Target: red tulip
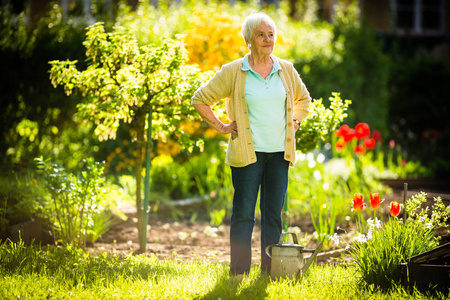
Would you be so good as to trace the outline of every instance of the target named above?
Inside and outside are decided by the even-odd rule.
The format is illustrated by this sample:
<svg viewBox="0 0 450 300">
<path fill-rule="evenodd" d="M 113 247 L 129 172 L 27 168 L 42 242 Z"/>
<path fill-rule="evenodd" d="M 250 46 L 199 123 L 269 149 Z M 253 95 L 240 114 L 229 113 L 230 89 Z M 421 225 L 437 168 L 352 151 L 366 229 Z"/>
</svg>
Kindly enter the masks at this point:
<svg viewBox="0 0 450 300">
<path fill-rule="evenodd" d="M 370 135 L 370 128 L 368 124 L 366 123 L 358 123 L 355 128 L 355 129 L 354 133 L 357 138 L 357 139 L 361 139 Z"/>
<path fill-rule="evenodd" d="M 373 130 L 372 138 L 373 138 L 377 141 L 381 142 L 382 138 L 381 136 L 381 132 L 377 130 L 375 130 L 374 132 Z"/>
<path fill-rule="evenodd" d="M 335 130 L 335 132 L 334 132 L 336 137 L 342 137 L 341 132 L 340 130 Z"/>
<path fill-rule="evenodd" d="M 347 125 L 342 125 L 339 129 L 339 130 L 335 132 L 335 134 L 337 137 L 341 137 L 347 142 L 353 138 L 354 136 L 354 130 L 352 129 Z"/>
<path fill-rule="evenodd" d="M 375 146 L 375 139 L 373 138 L 368 139 L 370 138 L 364 140 L 364 145 L 365 145 L 367 149 L 373 149 Z"/>
<path fill-rule="evenodd" d="M 362 194 L 360 193 L 355 193 L 353 199 L 352 198 L 353 208 L 355 210 L 363 210 L 366 205 L 364 202 L 364 199 Z"/>
<path fill-rule="evenodd" d="M 339 140 L 335 143 L 335 147 L 337 151 L 341 151 L 345 146 L 346 144 L 344 140 L 341 139 Z"/>
<path fill-rule="evenodd" d="M 378 209 L 383 201 L 385 200 L 383 199 L 380 200 L 380 196 L 379 193 L 371 193 L 370 196 L 370 203 L 372 208 L 374 209 Z"/>
<path fill-rule="evenodd" d="M 364 146 L 360 145 L 356 145 L 358 146 L 355 146 L 354 151 L 356 154 L 364 155 L 366 152 L 366 148 L 365 150 Z"/>
<path fill-rule="evenodd" d="M 395 201 L 394 201 L 390 203 L 390 215 L 394 217 L 398 216 L 399 212 L 400 214 L 401 207 L 399 203 Z"/>
<path fill-rule="evenodd" d="M 390 140 L 389 144 L 390 148 L 394 148 L 395 146 L 395 141 L 394 140 Z"/>
</svg>

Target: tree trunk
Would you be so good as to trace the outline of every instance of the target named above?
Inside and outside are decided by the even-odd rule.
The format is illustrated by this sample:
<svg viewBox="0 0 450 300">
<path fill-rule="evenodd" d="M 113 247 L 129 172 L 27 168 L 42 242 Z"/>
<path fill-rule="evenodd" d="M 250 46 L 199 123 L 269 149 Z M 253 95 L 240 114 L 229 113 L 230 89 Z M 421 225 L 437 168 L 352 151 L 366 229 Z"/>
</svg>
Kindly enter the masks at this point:
<svg viewBox="0 0 450 300">
<path fill-rule="evenodd" d="M 138 220 L 137 225 L 139 239 L 140 249 L 141 253 L 145 252 L 146 231 L 147 225 L 144 229 L 143 219 L 144 213 L 148 213 L 143 211 L 142 198 L 141 194 L 142 188 L 142 173 L 143 157 L 145 153 L 146 144 L 144 132 L 145 132 L 145 121 L 146 113 L 148 109 L 148 105 L 144 105 L 139 108 L 136 114 L 136 135 L 138 146 L 138 154 L 136 166 L 136 198 L 137 220 Z"/>
<path fill-rule="evenodd" d="M 143 228 L 141 229 L 146 232 L 142 237 L 140 244 L 141 249 L 146 249 L 147 238 L 146 234 L 147 230 L 148 218 L 148 211 L 150 195 L 150 182 L 151 160 L 151 154 L 153 146 L 153 143 L 151 138 L 152 134 L 152 116 L 153 112 L 151 102 L 148 106 L 147 129 L 145 156 L 145 167 L 146 169 L 144 187 L 143 214 L 142 223 Z"/>
</svg>

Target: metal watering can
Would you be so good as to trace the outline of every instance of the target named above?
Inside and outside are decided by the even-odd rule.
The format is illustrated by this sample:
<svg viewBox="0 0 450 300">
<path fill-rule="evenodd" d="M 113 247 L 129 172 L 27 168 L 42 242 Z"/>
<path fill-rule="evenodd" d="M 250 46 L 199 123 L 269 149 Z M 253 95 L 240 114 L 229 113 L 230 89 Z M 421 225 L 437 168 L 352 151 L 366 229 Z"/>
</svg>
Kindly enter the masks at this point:
<svg viewBox="0 0 450 300">
<path fill-rule="evenodd" d="M 289 279 L 298 278 L 304 273 L 305 273 L 323 246 L 321 242 L 316 249 L 304 249 L 304 246 L 299 245 L 296 234 L 292 232 L 283 232 L 280 237 L 278 244 L 268 245 L 265 250 L 267 255 L 271 258 L 271 271 L 270 275 L 272 278 L 276 278 L 280 277 Z M 283 243 L 286 235 L 292 235 L 293 243 Z M 306 262 L 304 262 L 303 253 L 313 253 Z M 272 248 L 272 254 L 269 253 Z"/>
</svg>

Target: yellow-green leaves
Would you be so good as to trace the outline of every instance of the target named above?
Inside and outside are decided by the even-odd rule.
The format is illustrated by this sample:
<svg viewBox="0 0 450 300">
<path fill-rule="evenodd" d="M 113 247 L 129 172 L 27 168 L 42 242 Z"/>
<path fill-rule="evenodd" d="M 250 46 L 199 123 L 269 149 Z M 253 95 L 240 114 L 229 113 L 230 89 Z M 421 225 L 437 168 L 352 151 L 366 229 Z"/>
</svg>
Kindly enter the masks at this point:
<svg viewBox="0 0 450 300">
<path fill-rule="evenodd" d="M 326 141 L 326 140 L 331 132 L 332 134 L 337 127 L 347 116 L 346 111 L 351 103 L 351 100 L 342 100 L 339 93 L 332 93 L 332 97 L 329 98 L 330 102 L 329 108 L 326 108 L 322 102 L 322 99 L 312 101 L 310 109 L 310 114 L 302 123 L 302 125 L 296 134 L 297 148 L 300 152 L 305 153 L 313 150 L 318 147 L 321 141 Z"/>
<path fill-rule="evenodd" d="M 95 131 L 100 140 L 115 138 L 115 134 L 120 122 L 131 123 L 134 131 L 144 133 L 146 116 L 150 104 L 153 112 L 153 136 L 162 136 L 168 133 L 177 133 L 178 124 L 185 118 L 192 119 L 192 109 L 189 104 L 191 95 L 203 81 L 197 68 L 185 65 L 187 58 L 187 53 L 180 35 L 175 40 L 163 38 L 159 46 L 149 45 L 139 46 L 133 35 L 122 27 L 116 27 L 110 32 L 106 32 L 103 23 L 97 23 L 87 28 L 86 40 L 82 43 L 86 48 L 87 66 L 86 70 L 77 70 L 76 61 L 51 61 L 50 78 L 54 86 L 63 85 L 67 94 L 77 91 L 85 97 L 85 101 L 78 105 L 79 113 L 83 118 L 92 120 L 96 125 Z M 139 122 L 136 118 L 143 118 Z"/>
</svg>

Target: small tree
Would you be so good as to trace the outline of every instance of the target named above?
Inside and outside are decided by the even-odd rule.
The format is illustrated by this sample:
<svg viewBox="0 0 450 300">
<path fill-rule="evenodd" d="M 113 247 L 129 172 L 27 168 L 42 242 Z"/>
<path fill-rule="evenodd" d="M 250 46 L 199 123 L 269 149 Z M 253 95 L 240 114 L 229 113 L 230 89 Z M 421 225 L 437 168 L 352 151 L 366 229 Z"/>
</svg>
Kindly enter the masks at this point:
<svg viewBox="0 0 450 300">
<path fill-rule="evenodd" d="M 74 91 L 79 91 L 86 100 L 78 105 L 78 113 L 83 117 L 94 121 L 96 125 L 95 132 L 101 140 L 114 139 L 120 122 L 130 123 L 131 133 L 138 145 L 139 152 L 136 167 L 136 201 L 140 250 L 145 252 L 146 242 L 146 230 L 148 219 L 147 213 L 150 188 L 149 182 L 150 172 L 150 154 L 153 146 L 152 138 L 175 134 L 181 145 L 192 147 L 193 143 L 187 134 L 181 128 L 180 123 L 195 116 L 190 100 L 193 93 L 207 77 L 194 66 L 186 65 L 187 53 L 179 36 L 174 40 L 164 39 L 160 46 L 140 46 L 130 33 L 119 27 L 115 28 L 112 32 L 106 33 L 102 22 L 88 27 L 86 39 L 83 43 L 86 48 L 87 69 L 83 71 L 76 70 L 76 61 L 51 61 L 50 79 L 54 86 L 63 85 L 68 96 Z M 144 193 L 144 202 L 141 197 L 142 168 L 144 153 L 146 157 L 146 169 Z"/>
</svg>

